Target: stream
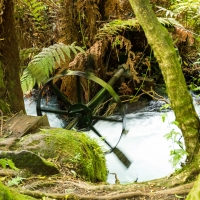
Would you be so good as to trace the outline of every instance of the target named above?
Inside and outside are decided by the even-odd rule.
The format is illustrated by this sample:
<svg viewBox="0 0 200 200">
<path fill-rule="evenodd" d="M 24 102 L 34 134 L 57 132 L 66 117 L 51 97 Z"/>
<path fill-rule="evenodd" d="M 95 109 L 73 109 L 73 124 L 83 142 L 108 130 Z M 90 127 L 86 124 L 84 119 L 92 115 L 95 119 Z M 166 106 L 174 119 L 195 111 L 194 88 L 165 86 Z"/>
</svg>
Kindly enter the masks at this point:
<svg viewBox="0 0 200 200">
<path fill-rule="evenodd" d="M 160 112 L 161 102 L 150 101 L 149 105 L 135 112 L 126 115 L 127 120 L 126 127 L 128 131 L 127 135 L 123 136 L 117 147 L 129 158 L 132 162 L 131 166 L 127 169 L 117 158 L 114 153 L 107 154 L 106 157 L 109 173 L 107 181 L 112 184 L 115 183 L 115 177 L 112 173 L 116 173 L 120 183 L 126 183 L 133 182 L 137 179 L 138 182 L 146 181 L 159 178 L 170 175 L 175 170 L 170 162 L 170 151 L 174 148 L 180 148 L 173 144 L 173 141 L 165 139 L 164 135 L 168 133 L 173 129 L 176 131 L 180 131 L 176 126 L 170 123 L 175 119 L 173 111 L 165 111 L 166 117 L 165 123 L 162 119 L 163 112 Z M 120 129 L 119 127 L 119 123 L 112 123 L 101 121 L 95 125 L 101 133 L 103 132 L 108 135 L 107 137 L 109 141 L 114 146 L 119 137 L 118 133 Z M 34 101 L 30 98 L 24 98 L 25 103 L 26 111 L 28 115 L 36 115 L 36 105 Z M 49 118 L 50 125 L 53 127 L 62 127 L 62 122 L 52 113 Z M 196 103 L 200 97 L 193 95 L 194 103 L 197 112 L 200 116 L 200 106 Z M 96 137 L 93 133 L 89 133 L 92 137 Z M 118 134 L 109 134 L 115 132 Z"/>
</svg>

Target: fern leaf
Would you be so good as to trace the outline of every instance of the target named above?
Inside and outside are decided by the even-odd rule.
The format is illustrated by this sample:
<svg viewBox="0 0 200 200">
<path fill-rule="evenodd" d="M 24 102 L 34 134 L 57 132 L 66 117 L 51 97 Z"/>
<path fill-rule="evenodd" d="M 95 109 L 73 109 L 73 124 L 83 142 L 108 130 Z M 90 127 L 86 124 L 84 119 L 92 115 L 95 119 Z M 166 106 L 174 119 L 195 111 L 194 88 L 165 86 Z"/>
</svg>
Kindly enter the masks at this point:
<svg viewBox="0 0 200 200">
<path fill-rule="evenodd" d="M 176 26 L 183 27 L 178 21 L 173 18 L 166 18 L 158 17 L 159 22 L 165 26 L 167 25 L 168 26 Z"/>
<path fill-rule="evenodd" d="M 105 24 L 104 24 L 103 28 L 101 28 L 95 37 L 95 38 L 99 38 L 99 39 L 103 37 L 111 36 L 115 36 L 119 34 L 122 30 L 127 29 L 134 29 L 139 27 L 138 21 L 135 19 L 131 19 L 129 20 L 115 20 L 109 23 Z"/>
<path fill-rule="evenodd" d="M 86 53 L 85 50 L 78 46 L 74 46 L 76 49 L 85 54 Z"/>
<path fill-rule="evenodd" d="M 29 71 L 25 69 L 22 75 L 20 80 L 21 82 L 22 91 L 25 93 L 31 91 L 35 84 L 36 83 L 35 80 L 31 75 L 31 73 L 27 72 Z"/>
<path fill-rule="evenodd" d="M 81 47 L 75 46 L 75 42 L 69 46 L 62 43 L 59 43 L 43 49 L 40 53 L 36 55 L 28 65 L 28 66 L 24 71 L 21 78 L 21 83 L 23 92 L 26 92 L 31 90 L 36 83 L 41 84 L 45 82 L 46 82 L 50 75 L 52 75 L 56 65 L 61 65 L 62 63 L 61 61 L 65 62 L 66 61 L 65 56 L 66 54 L 70 59 L 70 52 L 72 51 L 76 54 L 77 54 L 77 50 L 81 52 L 85 52 L 84 51 Z"/>
<path fill-rule="evenodd" d="M 68 57 L 71 58 L 70 51 L 71 53 L 69 46 L 66 45 L 62 47 L 63 52 L 65 52 Z"/>
<path fill-rule="evenodd" d="M 51 51 L 52 55 L 54 59 L 53 58 L 53 62 L 58 63 L 59 66 L 61 63 L 60 57 L 59 56 L 58 51 L 56 51 L 55 45 L 52 46 L 49 47 L 49 48 Z"/>
<path fill-rule="evenodd" d="M 65 62 L 65 56 L 63 51 L 62 48 L 63 45 L 57 44 L 53 45 L 56 47 L 56 50 L 58 53 L 63 62 Z"/>
<path fill-rule="evenodd" d="M 72 51 L 73 51 L 76 56 L 77 52 L 74 46 L 72 45 L 69 46 Z"/>
</svg>

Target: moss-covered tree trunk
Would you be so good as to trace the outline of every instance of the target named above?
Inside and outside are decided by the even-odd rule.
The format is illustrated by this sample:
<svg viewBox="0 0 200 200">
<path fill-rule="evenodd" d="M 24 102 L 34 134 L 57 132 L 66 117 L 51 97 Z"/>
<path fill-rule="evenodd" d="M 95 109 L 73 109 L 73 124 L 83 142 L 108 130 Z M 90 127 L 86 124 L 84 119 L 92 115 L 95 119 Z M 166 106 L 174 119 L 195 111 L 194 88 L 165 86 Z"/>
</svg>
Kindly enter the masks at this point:
<svg viewBox="0 0 200 200">
<path fill-rule="evenodd" d="M 148 0 L 144 0 L 140 1 L 136 0 L 129 0 L 132 7 L 138 20 L 144 31 L 149 43 L 153 49 L 155 57 L 156 57 L 163 75 L 166 85 L 169 98 L 171 102 L 171 106 L 175 113 L 176 119 L 183 134 L 187 151 L 189 155 L 188 157 L 188 161 L 191 161 L 197 153 L 199 149 L 199 119 L 196 113 L 193 105 L 192 98 L 188 91 L 186 84 L 178 58 L 176 54 L 172 39 L 169 34 L 167 30 L 160 24 L 155 15 Z"/>
<path fill-rule="evenodd" d="M 24 109 L 23 94 L 21 89 L 19 71 L 19 54 L 15 30 L 13 14 L 13 1 L 11 0 L 4 0 L 4 5 L 5 9 L 1 11 L 3 11 L 2 22 L 0 25 L 0 81 L 0 108 L 3 112 L 5 114 L 11 111 L 12 112 L 17 112 Z"/>
<path fill-rule="evenodd" d="M 199 200 L 200 198 L 200 194 L 199 190 L 200 186 L 200 176 L 199 174 L 198 178 L 189 194 L 186 199 L 187 200 Z"/>
</svg>

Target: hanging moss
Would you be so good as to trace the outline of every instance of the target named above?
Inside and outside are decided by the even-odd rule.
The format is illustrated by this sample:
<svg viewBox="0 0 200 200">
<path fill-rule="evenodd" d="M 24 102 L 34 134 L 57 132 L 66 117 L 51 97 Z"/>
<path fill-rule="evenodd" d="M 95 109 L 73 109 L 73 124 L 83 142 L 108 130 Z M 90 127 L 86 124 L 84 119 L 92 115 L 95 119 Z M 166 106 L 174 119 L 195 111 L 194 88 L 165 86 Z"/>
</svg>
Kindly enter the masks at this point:
<svg viewBox="0 0 200 200">
<path fill-rule="evenodd" d="M 68 130 L 61 129 L 55 128 L 57 129 L 49 129 L 41 130 L 41 132 L 31 135 L 26 136 L 20 141 L 15 145 L 14 149 L 21 150 L 28 150 L 40 155 L 41 156 L 46 159 L 57 160 L 55 161 L 60 163 L 58 164 L 65 167 L 68 166 L 71 171 L 75 172 L 76 176 L 87 181 L 95 182 L 99 182 L 106 181 L 107 177 L 107 173 L 106 162 L 105 157 L 100 147 L 95 140 L 90 138 L 84 133 Z"/>
</svg>

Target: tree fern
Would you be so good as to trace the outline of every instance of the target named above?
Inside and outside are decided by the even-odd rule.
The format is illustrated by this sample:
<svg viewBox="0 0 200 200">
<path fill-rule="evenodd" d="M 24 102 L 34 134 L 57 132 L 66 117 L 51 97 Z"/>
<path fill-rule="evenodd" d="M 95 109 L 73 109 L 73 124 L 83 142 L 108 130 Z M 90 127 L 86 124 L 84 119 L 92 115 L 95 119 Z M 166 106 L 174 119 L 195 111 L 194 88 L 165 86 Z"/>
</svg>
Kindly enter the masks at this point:
<svg viewBox="0 0 200 200">
<path fill-rule="evenodd" d="M 129 29 L 138 28 L 139 26 L 139 25 L 136 19 L 130 19 L 128 20 L 115 20 L 109 23 L 104 24 L 104 25 L 99 31 L 96 36 L 97 39 L 100 39 L 107 36 L 113 36 L 118 35 L 121 31 L 125 29 Z"/>
<path fill-rule="evenodd" d="M 174 18 L 168 18 L 158 17 L 159 22 L 163 25 L 166 26 L 173 26 L 184 27 Z"/>
<path fill-rule="evenodd" d="M 47 48 L 44 48 L 40 53 L 35 56 L 34 57 L 28 65 L 28 66 L 24 71 L 21 77 L 21 83 L 22 89 L 24 93 L 28 91 L 33 90 L 32 89 L 36 83 L 39 84 L 46 82 L 50 75 L 52 75 L 56 65 L 61 66 L 61 64 L 66 62 L 66 56 L 70 58 L 71 58 L 71 51 L 76 54 L 77 54 L 77 50 L 81 52 L 85 53 L 83 49 L 79 46 L 75 46 L 75 43 L 74 43 L 70 45 L 66 45 L 62 43 L 58 43 L 60 44 L 55 44 Z"/>
<path fill-rule="evenodd" d="M 96 36 L 96 39 L 99 39 L 110 36 L 115 36 L 119 34 L 122 30 L 127 29 L 134 30 L 138 30 L 139 26 L 139 25 L 138 21 L 134 18 L 133 19 L 125 20 L 115 20 L 109 23 L 104 24 L 103 28 L 100 29 Z M 158 18 L 159 22 L 165 26 L 183 26 L 180 23 L 173 18 L 160 18 L 162 17 Z"/>
</svg>

